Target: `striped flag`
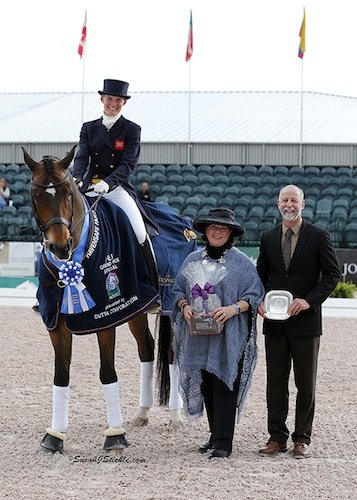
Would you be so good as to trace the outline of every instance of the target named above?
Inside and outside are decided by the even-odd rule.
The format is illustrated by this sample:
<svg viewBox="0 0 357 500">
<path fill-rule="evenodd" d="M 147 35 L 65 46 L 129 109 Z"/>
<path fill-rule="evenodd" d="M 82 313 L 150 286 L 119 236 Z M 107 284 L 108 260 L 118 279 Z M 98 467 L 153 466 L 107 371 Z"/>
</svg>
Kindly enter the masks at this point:
<svg viewBox="0 0 357 500">
<path fill-rule="evenodd" d="M 306 23 L 305 8 L 302 22 L 299 34 L 300 38 L 300 42 L 299 46 L 298 57 L 302 59 L 306 50 Z"/>
<path fill-rule="evenodd" d="M 186 56 L 185 58 L 186 62 L 190 60 L 193 53 L 193 35 L 192 16 L 192 10 L 190 10 L 190 19 L 189 28 L 187 45 L 186 52 Z"/>
<path fill-rule="evenodd" d="M 85 11 L 85 15 L 84 22 L 82 29 L 81 36 L 77 51 L 80 57 L 81 59 L 83 55 L 86 42 L 87 30 L 87 25 L 86 27 L 87 21 L 87 11 Z"/>
</svg>

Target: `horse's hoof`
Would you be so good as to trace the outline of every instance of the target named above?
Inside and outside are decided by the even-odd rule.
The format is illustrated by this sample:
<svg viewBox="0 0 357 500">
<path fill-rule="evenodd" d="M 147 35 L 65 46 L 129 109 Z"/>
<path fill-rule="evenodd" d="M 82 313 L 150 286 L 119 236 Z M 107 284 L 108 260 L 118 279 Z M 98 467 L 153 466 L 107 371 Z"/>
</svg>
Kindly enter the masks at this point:
<svg viewBox="0 0 357 500">
<path fill-rule="evenodd" d="M 50 434 L 46 433 L 41 443 L 41 447 L 45 450 L 44 451 L 53 453 L 59 452 L 61 455 L 63 452 L 63 439 L 53 436 Z"/>
<path fill-rule="evenodd" d="M 104 441 L 103 449 L 107 451 L 114 450 L 121 450 L 126 449 L 129 445 L 124 433 L 119 435 L 111 436 L 106 436 L 105 443 Z"/>
<path fill-rule="evenodd" d="M 169 429 L 173 431 L 175 431 L 180 430 L 183 426 L 183 421 L 181 415 L 181 411 L 178 409 L 170 409 L 170 414 Z"/>
<path fill-rule="evenodd" d="M 139 407 L 138 411 L 137 412 L 132 421 L 132 425 L 135 427 L 142 427 L 148 425 L 149 421 L 148 416 L 149 408 L 143 407 Z"/>
</svg>

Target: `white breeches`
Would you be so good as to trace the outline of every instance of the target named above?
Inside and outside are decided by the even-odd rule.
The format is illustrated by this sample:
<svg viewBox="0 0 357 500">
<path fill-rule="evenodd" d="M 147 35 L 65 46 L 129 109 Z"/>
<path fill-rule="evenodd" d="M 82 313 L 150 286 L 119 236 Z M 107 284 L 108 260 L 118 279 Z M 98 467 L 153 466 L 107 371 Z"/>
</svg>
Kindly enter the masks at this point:
<svg viewBox="0 0 357 500">
<path fill-rule="evenodd" d="M 147 236 L 146 228 L 140 211 L 134 199 L 130 195 L 122 186 L 118 186 L 113 190 L 108 193 L 104 194 L 104 197 L 112 202 L 116 205 L 120 207 L 126 214 L 130 222 L 132 228 L 138 240 L 139 244 L 143 244 Z M 90 196 L 97 196 L 95 192 L 91 192 L 87 194 Z"/>
</svg>

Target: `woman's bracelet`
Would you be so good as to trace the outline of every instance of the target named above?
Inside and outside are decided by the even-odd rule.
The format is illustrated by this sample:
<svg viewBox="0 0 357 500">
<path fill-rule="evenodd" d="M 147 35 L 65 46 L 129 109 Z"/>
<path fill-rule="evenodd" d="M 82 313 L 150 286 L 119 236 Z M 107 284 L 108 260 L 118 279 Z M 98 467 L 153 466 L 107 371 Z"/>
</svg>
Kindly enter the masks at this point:
<svg viewBox="0 0 357 500">
<path fill-rule="evenodd" d="M 238 315 L 241 313 L 240 307 L 238 303 L 234 303 L 236 304 L 232 304 L 232 306 L 235 310 L 237 316 Z"/>
<path fill-rule="evenodd" d="M 187 305 L 189 305 L 188 301 L 186 300 L 182 300 L 180 304 L 179 303 L 179 307 L 181 312 L 182 313 L 184 309 Z"/>
</svg>

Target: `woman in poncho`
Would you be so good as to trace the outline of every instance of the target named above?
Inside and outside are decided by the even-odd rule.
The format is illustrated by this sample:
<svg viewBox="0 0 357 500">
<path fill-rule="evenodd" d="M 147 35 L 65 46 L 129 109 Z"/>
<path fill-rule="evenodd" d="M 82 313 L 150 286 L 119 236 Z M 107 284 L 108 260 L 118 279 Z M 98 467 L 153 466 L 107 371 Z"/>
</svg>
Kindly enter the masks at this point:
<svg viewBox="0 0 357 500">
<path fill-rule="evenodd" d="M 231 454 L 235 422 L 239 415 L 249 386 L 256 361 L 257 352 L 256 337 L 256 311 L 264 296 L 264 291 L 254 265 L 246 255 L 233 246 L 234 237 L 242 236 L 244 229 L 234 220 L 234 212 L 224 208 L 215 208 L 210 210 L 208 216 L 196 219 L 193 224 L 194 229 L 204 234 L 203 239 L 207 242 L 205 248 L 191 253 L 184 262 L 177 276 L 173 290 L 174 296 L 172 319 L 174 334 L 173 344 L 175 355 L 175 362 L 179 369 L 182 395 L 187 416 L 193 418 L 203 415 L 203 403 L 206 410 L 210 434 L 208 441 L 198 449 L 202 454 L 212 450 L 208 458 L 227 457 Z"/>
</svg>

